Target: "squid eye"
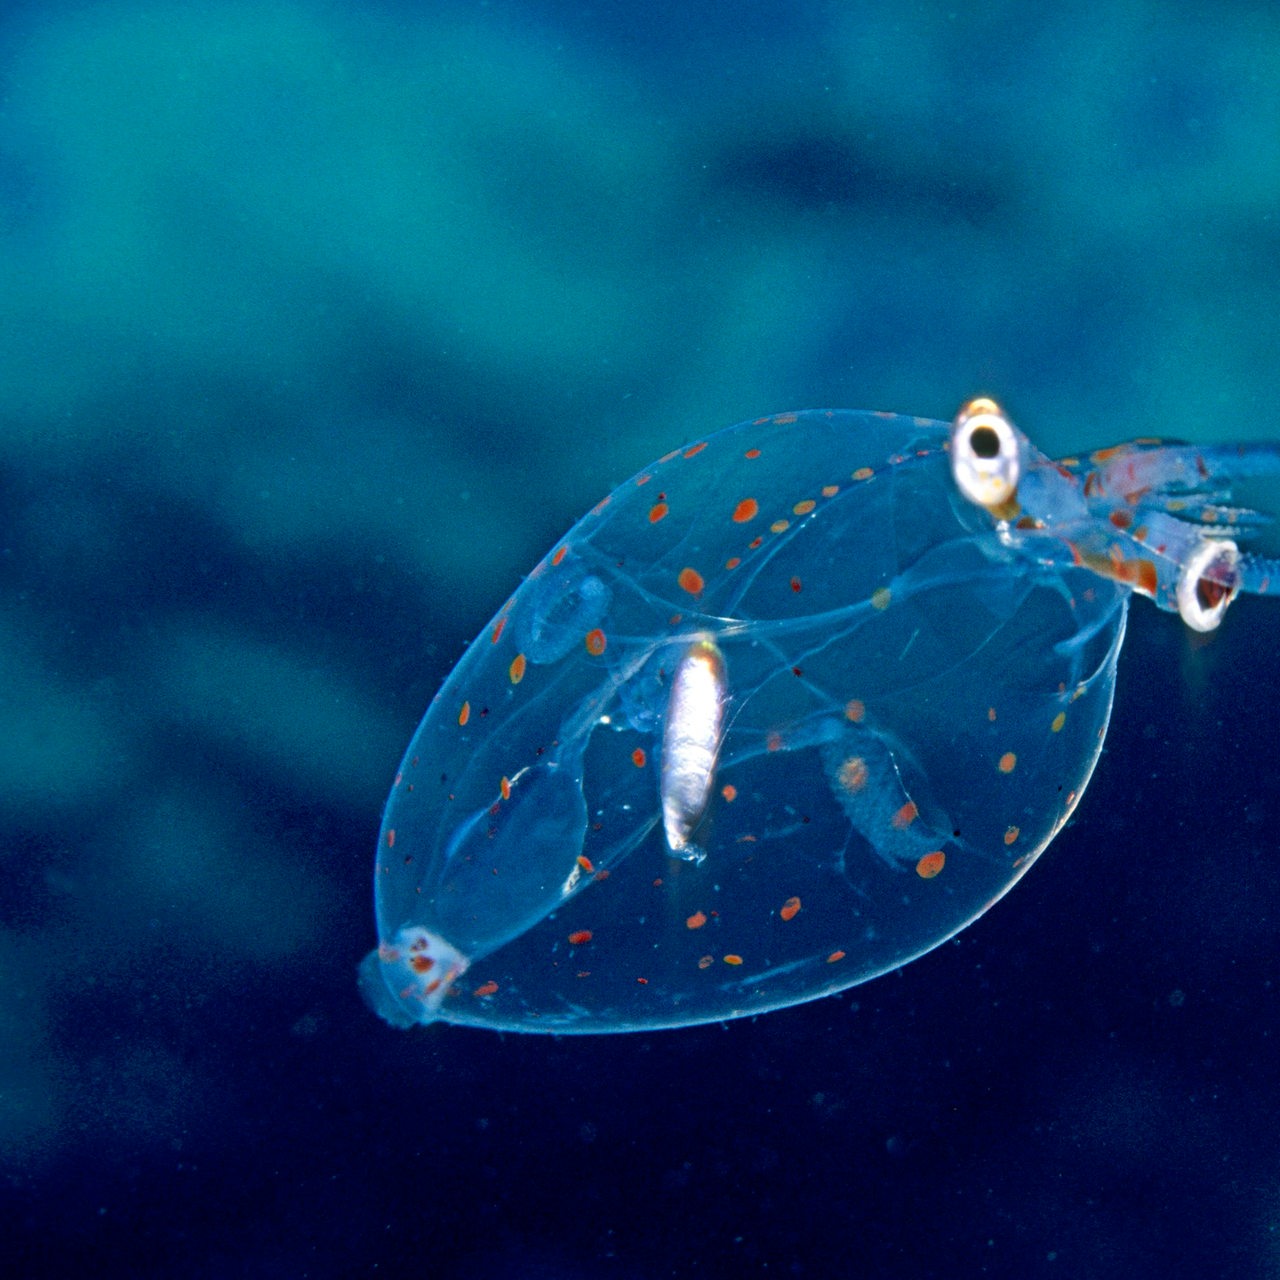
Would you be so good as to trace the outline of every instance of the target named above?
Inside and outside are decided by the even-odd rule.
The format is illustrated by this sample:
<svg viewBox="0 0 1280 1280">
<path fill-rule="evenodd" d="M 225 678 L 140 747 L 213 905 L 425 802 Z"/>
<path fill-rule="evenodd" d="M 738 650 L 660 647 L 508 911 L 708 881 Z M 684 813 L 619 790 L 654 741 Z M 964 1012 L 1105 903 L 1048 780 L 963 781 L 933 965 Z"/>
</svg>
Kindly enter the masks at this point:
<svg viewBox="0 0 1280 1280">
<path fill-rule="evenodd" d="M 952 428 L 950 453 L 953 478 L 965 499 L 1006 519 L 1011 513 L 1004 510 L 1015 500 L 1022 467 L 1021 453 L 1017 431 L 991 399 L 979 398 L 967 403 L 957 416 Z"/>
<path fill-rule="evenodd" d="M 1179 613 L 1186 624 L 1195 631 L 1206 632 L 1216 629 L 1230 604 L 1240 589 L 1241 579 L 1238 567 L 1239 553 L 1237 545 L 1229 539 L 1203 539 L 1182 566 L 1177 583 L 1176 596 Z"/>
</svg>

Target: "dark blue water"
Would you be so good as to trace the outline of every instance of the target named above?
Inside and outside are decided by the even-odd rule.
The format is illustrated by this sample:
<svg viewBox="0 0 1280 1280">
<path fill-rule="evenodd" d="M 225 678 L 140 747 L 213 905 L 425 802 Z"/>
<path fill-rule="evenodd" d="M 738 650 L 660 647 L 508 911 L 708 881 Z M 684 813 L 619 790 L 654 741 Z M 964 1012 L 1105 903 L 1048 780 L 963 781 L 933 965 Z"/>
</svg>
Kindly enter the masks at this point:
<svg viewBox="0 0 1280 1280">
<path fill-rule="evenodd" d="M 444 1028 L 394 1033 L 360 1004 L 354 966 L 374 941 L 370 884 L 379 813 L 403 746 L 451 663 L 552 541 L 615 483 L 667 449 L 744 417 L 817 404 L 947 416 L 976 391 L 996 393 L 1049 453 L 1151 434 L 1206 440 L 1275 436 L 1279 22 L 1252 5 L 1214 10 L 1126 4 L 1083 18 L 916 7 L 456 5 L 30 6 L 0 22 L 0 1230 L 13 1275 L 653 1277 L 678 1275 L 1252 1277 L 1280 1274 L 1277 832 L 1275 602 L 1241 601 L 1207 645 L 1141 600 L 1134 607 L 1108 749 L 1076 819 L 1014 894 L 956 940 L 897 974 L 830 1000 L 723 1027 L 561 1042 Z"/>
</svg>

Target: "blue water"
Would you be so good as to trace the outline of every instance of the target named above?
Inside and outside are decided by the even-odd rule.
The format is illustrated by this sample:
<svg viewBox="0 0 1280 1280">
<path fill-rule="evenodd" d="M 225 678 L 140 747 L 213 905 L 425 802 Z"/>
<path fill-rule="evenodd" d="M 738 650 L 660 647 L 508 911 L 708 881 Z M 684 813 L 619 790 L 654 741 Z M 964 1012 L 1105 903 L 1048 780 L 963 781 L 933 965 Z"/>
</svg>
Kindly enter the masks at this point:
<svg viewBox="0 0 1280 1280">
<path fill-rule="evenodd" d="M 1156 433 L 1201 441 L 1276 436 L 1279 16 L 1257 8 L 1123 4 L 1091 14 L 796 2 L 742 6 L 490 4 L 36 5 L 0 17 L 0 1229 L 14 1275 L 577 1277 L 741 1276 L 1254 1277 L 1280 1273 L 1277 829 L 1275 602 L 1242 600 L 1207 645 L 1138 601 L 1123 657 L 1112 733 L 1085 804 L 1023 886 L 953 943 L 894 975 L 830 1000 L 723 1027 L 570 1042 L 445 1028 L 394 1033 L 360 1004 L 354 967 L 373 942 L 371 870 L 380 810 L 404 745 L 449 666 L 550 544 L 601 496 L 652 458 L 720 426 L 776 410 L 828 405 L 947 417 L 973 393 L 994 393 L 1050 454 Z"/>
</svg>

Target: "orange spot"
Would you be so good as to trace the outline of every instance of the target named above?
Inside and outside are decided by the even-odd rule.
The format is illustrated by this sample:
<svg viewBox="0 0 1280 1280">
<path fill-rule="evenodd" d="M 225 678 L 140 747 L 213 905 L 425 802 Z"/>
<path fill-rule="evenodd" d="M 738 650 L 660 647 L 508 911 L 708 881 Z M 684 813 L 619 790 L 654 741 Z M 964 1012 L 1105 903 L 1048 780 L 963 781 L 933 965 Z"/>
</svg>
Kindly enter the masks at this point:
<svg viewBox="0 0 1280 1280">
<path fill-rule="evenodd" d="M 994 707 L 988 707 L 987 717 L 990 722 L 995 722 L 998 716 Z"/>
<path fill-rule="evenodd" d="M 761 546 L 763 541 L 762 537 L 757 536 L 756 538 L 751 541 L 748 545 L 750 549 L 756 549 Z"/>
<path fill-rule="evenodd" d="M 863 467 L 856 470 L 851 474 L 851 478 L 857 481 L 862 481 L 868 479 L 875 474 L 872 467 Z"/>
<path fill-rule="evenodd" d="M 705 955 L 700 957 L 697 963 L 700 970 L 704 970 L 710 967 L 714 964 L 714 958 L 709 955 Z"/>
<path fill-rule="evenodd" d="M 418 954 L 410 957 L 409 964 L 415 973 L 422 974 L 427 972 L 434 966 L 434 962 L 429 956 Z"/>
<path fill-rule="evenodd" d="M 690 447 L 684 451 L 683 456 L 686 460 L 695 456 L 707 447 L 706 442 L 700 442 Z"/>
<path fill-rule="evenodd" d="M 663 519 L 668 513 L 669 509 L 668 504 L 664 502 L 658 502 L 649 510 L 649 519 L 650 523 L 656 523 Z"/>
<path fill-rule="evenodd" d="M 1000 758 L 998 762 L 998 767 L 999 771 L 1005 774 L 1011 773 L 1016 766 L 1017 760 L 1016 754 L 1012 752 L 1006 752 Z"/>
<path fill-rule="evenodd" d="M 744 453 L 744 457 L 747 459 L 753 460 L 761 456 L 761 451 L 757 447 L 749 450 Z"/>
<path fill-rule="evenodd" d="M 644 473 L 636 477 L 635 483 L 638 487 L 648 483 L 652 478 L 652 473 Z"/>
<path fill-rule="evenodd" d="M 823 487 L 821 491 L 823 497 L 829 498 L 835 496 L 839 491 L 839 486 L 835 485 L 829 485 Z"/>
<path fill-rule="evenodd" d="M 774 522 L 770 525 L 770 532 L 777 534 L 783 532 L 789 527 L 789 521 L 782 519 Z"/>
<path fill-rule="evenodd" d="M 799 593 L 802 589 L 802 585 L 801 580 L 797 577 L 792 577 L 790 580 L 790 584 L 791 590 L 795 593 Z"/>
<path fill-rule="evenodd" d="M 740 966 L 743 962 L 742 956 L 731 953 L 723 957 L 725 963 L 732 966 Z"/>
<path fill-rule="evenodd" d="M 1011 846 L 1018 838 L 1020 834 L 1020 829 L 1016 826 L 1009 826 L 1005 833 L 1003 839 L 1006 846 Z"/>
<path fill-rule="evenodd" d="M 726 784 L 722 789 L 721 793 L 725 801 L 731 803 L 737 798 L 737 789 L 731 784 Z"/>
<path fill-rule="evenodd" d="M 509 676 L 511 683 L 516 684 L 520 683 L 524 676 L 526 668 L 526 661 L 525 654 L 517 654 L 512 661 L 509 668 Z"/>
<path fill-rule="evenodd" d="M 1065 712 L 1060 711 L 1051 723 L 1051 731 L 1057 733 L 1061 731 L 1065 724 Z"/>
<path fill-rule="evenodd" d="M 804 500 L 795 504 L 793 508 L 793 514 L 800 516 L 806 515 L 813 511 L 816 506 L 816 502 L 812 500 Z"/>
<path fill-rule="evenodd" d="M 826 957 L 826 963 L 835 963 L 845 958 L 846 952 L 842 950 L 835 950 Z"/>
<path fill-rule="evenodd" d="M 468 723 L 470 716 L 470 706 L 469 701 L 464 701 L 460 710 L 458 718 L 458 722 L 459 726 L 464 726 Z"/>
<path fill-rule="evenodd" d="M 491 979 L 475 989 L 473 995 L 477 997 L 487 997 L 496 993 L 499 988 L 497 982 Z"/>
<path fill-rule="evenodd" d="M 781 917 L 784 921 L 790 921 L 801 911 L 801 901 L 799 897 L 793 896 L 786 900 L 779 913 Z"/>
<path fill-rule="evenodd" d="M 766 745 L 768 751 L 773 752 L 782 749 L 783 744 L 782 735 L 777 731 L 771 731 L 767 736 Z"/>
<path fill-rule="evenodd" d="M 588 632 L 585 637 L 585 646 L 589 654 L 593 656 L 600 656 L 605 651 L 607 642 L 605 634 L 602 630 L 597 628 Z"/>
<path fill-rule="evenodd" d="M 504 629 L 506 622 L 506 615 L 498 619 L 493 628 L 491 636 L 491 643 L 496 644 L 500 638 Z"/>
<path fill-rule="evenodd" d="M 571 945 L 577 946 L 585 944 L 591 941 L 593 936 L 592 931 L 584 929 L 572 932 L 568 936 L 568 940 Z"/>
<path fill-rule="evenodd" d="M 557 549 L 552 558 L 551 562 L 554 566 L 558 566 L 562 561 L 567 551 L 567 543 Z"/>
<path fill-rule="evenodd" d="M 638 768 L 644 767 L 647 761 L 647 757 L 645 751 L 641 748 L 637 747 L 631 754 L 631 759 L 634 765 Z"/>
<path fill-rule="evenodd" d="M 599 883 L 608 879 L 611 873 L 608 869 L 601 869 L 593 873 L 593 882 Z"/>
<path fill-rule="evenodd" d="M 686 918 L 685 924 L 688 930 L 696 930 L 702 928 L 706 923 L 708 918 L 704 912 L 700 910 Z"/>
<path fill-rule="evenodd" d="M 778 425 L 787 425 L 794 424 L 797 420 L 798 415 L 793 412 L 791 413 L 783 413 L 774 415 L 773 422 Z"/>
<path fill-rule="evenodd" d="M 739 557 L 731 557 L 725 564 L 726 571 L 735 569 L 740 565 L 741 561 Z"/>
<path fill-rule="evenodd" d="M 758 502 L 752 498 L 747 498 L 739 502 L 735 508 L 732 516 L 733 522 L 742 523 L 750 521 L 758 514 L 759 509 Z"/>
<path fill-rule="evenodd" d="M 845 715 L 851 722 L 858 723 L 862 721 L 865 715 L 865 705 L 860 699 L 852 699 L 845 704 Z"/>
<path fill-rule="evenodd" d="M 892 825 L 895 829 L 902 830 L 910 826 L 918 815 L 918 809 L 914 801 L 907 801 L 893 816 L 891 820 Z"/>
<path fill-rule="evenodd" d="M 856 794 L 864 787 L 868 779 L 868 771 L 864 759 L 860 757 L 848 757 L 840 766 L 837 772 L 837 779 L 842 788 L 851 794 Z"/>
<path fill-rule="evenodd" d="M 579 855 L 576 862 L 580 869 L 589 874 L 594 872 L 594 866 L 590 859 L 584 855 Z"/>
<path fill-rule="evenodd" d="M 395 829 L 389 829 L 386 834 L 386 844 L 389 849 L 394 847 L 396 835 Z"/>
<path fill-rule="evenodd" d="M 509 800 L 511 793 L 511 784 L 508 777 L 503 776 L 500 781 L 500 790 L 503 800 Z"/>
<path fill-rule="evenodd" d="M 943 868 L 945 863 L 945 854 L 941 851 L 933 851 L 921 857 L 917 863 L 915 870 L 922 879 L 931 879 L 937 876 Z"/>
<path fill-rule="evenodd" d="M 702 576 L 694 569 L 686 567 L 679 574 L 678 581 L 681 588 L 692 595 L 700 594 L 705 585 Z"/>
</svg>

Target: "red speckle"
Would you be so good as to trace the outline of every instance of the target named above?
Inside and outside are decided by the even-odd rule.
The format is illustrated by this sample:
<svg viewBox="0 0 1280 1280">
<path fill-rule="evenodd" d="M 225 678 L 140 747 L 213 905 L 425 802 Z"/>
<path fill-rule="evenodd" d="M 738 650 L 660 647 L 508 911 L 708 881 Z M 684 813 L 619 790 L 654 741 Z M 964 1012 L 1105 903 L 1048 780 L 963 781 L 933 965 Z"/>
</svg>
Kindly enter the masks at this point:
<svg viewBox="0 0 1280 1280">
<path fill-rule="evenodd" d="M 599 656 L 605 652 L 607 641 L 604 631 L 597 628 L 588 632 L 585 637 L 585 646 L 589 654 L 593 656 Z"/>
<path fill-rule="evenodd" d="M 767 736 L 766 745 L 768 751 L 774 752 L 782 749 L 783 741 L 781 733 L 777 731 L 770 731 Z"/>
<path fill-rule="evenodd" d="M 705 442 L 700 442 L 690 447 L 684 451 L 683 456 L 686 459 L 690 459 L 698 454 L 707 447 Z"/>
<path fill-rule="evenodd" d="M 688 930 L 697 930 L 702 928 L 707 922 L 708 916 L 700 910 L 686 918 L 685 923 Z"/>
<path fill-rule="evenodd" d="M 473 995 L 477 997 L 486 997 L 491 996 L 497 992 L 499 988 L 497 982 L 491 979 L 475 989 Z"/>
<path fill-rule="evenodd" d="M 409 965 L 415 973 L 423 974 L 429 971 L 434 965 L 434 960 L 427 955 L 417 954 L 409 957 Z"/>
<path fill-rule="evenodd" d="M 790 587 L 793 593 L 799 593 L 802 589 L 802 585 L 801 580 L 797 577 L 792 577 L 790 580 Z"/>
<path fill-rule="evenodd" d="M 739 502 L 735 508 L 732 517 L 733 521 L 739 523 L 745 523 L 755 518 L 759 510 L 758 502 L 753 498 L 747 498 Z"/>
<path fill-rule="evenodd" d="M 1003 839 L 1006 846 L 1011 846 L 1018 838 L 1020 834 L 1020 829 L 1016 826 L 1009 826 L 1005 833 Z"/>
<path fill-rule="evenodd" d="M 584 929 L 572 932 L 568 936 L 569 943 L 575 946 L 583 945 L 591 941 L 593 937 L 592 931 Z"/>
<path fill-rule="evenodd" d="M 656 523 L 660 521 L 668 514 L 669 508 L 667 502 L 657 502 L 649 511 L 649 519 L 650 523 Z"/>
<path fill-rule="evenodd" d="M 859 699 L 854 698 L 848 701 L 845 706 L 845 715 L 851 722 L 858 723 L 862 721 L 865 715 L 865 704 Z"/>
<path fill-rule="evenodd" d="M 551 562 L 554 566 L 558 566 L 562 561 L 567 551 L 567 543 L 557 549 L 552 558 Z"/>
<path fill-rule="evenodd" d="M 784 921 L 790 921 L 801 911 L 801 902 L 800 898 L 796 896 L 792 896 L 786 900 L 779 913 L 781 917 Z"/>
<path fill-rule="evenodd" d="M 744 458 L 751 460 L 758 459 L 761 455 L 761 451 L 757 447 L 749 450 L 744 453 Z"/>
<path fill-rule="evenodd" d="M 826 963 L 835 963 L 845 958 L 846 952 L 842 950 L 835 950 L 826 957 Z"/>
<path fill-rule="evenodd" d="M 690 567 L 685 567 L 679 574 L 678 581 L 681 588 L 690 594 L 695 595 L 701 593 L 705 585 L 704 580 L 698 572 Z"/>
<path fill-rule="evenodd" d="M 491 636 L 491 643 L 496 644 L 499 640 L 505 627 L 506 621 L 506 615 L 498 619 L 493 628 Z"/>
<path fill-rule="evenodd" d="M 735 556 L 730 558 L 725 564 L 726 570 L 732 570 L 737 568 L 741 562 L 740 558 Z"/>
<path fill-rule="evenodd" d="M 579 855 L 576 860 L 577 864 L 584 872 L 591 873 L 594 871 L 594 866 L 590 859 L 583 855 Z"/>
<path fill-rule="evenodd" d="M 394 848 L 396 836 L 395 829 L 389 829 L 386 834 L 386 844 L 389 849 Z"/>
<path fill-rule="evenodd" d="M 721 794 L 726 802 L 731 803 L 736 799 L 738 793 L 736 788 L 731 784 L 726 784 L 722 789 Z"/>
<path fill-rule="evenodd" d="M 914 801 L 907 801 L 893 816 L 891 820 L 893 828 L 900 830 L 907 828 L 912 824 L 918 815 L 918 809 Z"/>
<path fill-rule="evenodd" d="M 945 863 L 945 854 L 940 850 L 925 854 L 918 861 L 915 868 L 918 875 L 923 879 L 931 879 L 937 876 L 942 870 Z"/>
<path fill-rule="evenodd" d="M 500 781 L 500 792 L 503 800 L 509 800 L 511 795 L 511 784 L 508 777 L 503 776 Z"/>
<path fill-rule="evenodd" d="M 469 701 L 464 701 L 460 710 L 458 718 L 458 722 L 459 726 L 464 726 L 468 723 L 470 716 L 470 706 Z"/>
<path fill-rule="evenodd" d="M 644 767 L 647 761 L 647 757 L 645 751 L 641 748 L 637 747 L 631 754 L 632 763 L 638 768 Z"/>
</svg>

